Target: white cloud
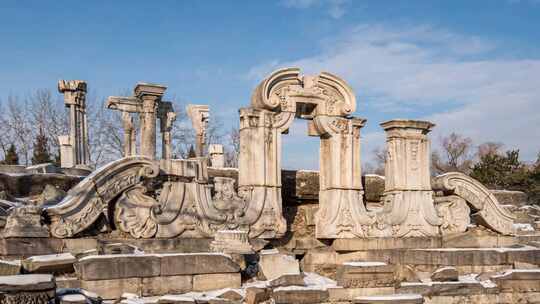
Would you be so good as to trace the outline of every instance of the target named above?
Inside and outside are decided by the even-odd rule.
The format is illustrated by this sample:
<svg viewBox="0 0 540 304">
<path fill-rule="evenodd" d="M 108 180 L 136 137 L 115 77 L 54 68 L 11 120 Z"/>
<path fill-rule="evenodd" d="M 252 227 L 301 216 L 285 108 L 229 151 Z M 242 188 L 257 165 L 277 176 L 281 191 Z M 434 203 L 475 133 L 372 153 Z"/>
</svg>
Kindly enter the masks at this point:
<svg viewBox="0 0 540 304">
<path fill-rule="evenodd" d="M 508 59 L 495 55 L 499 47 L 496 43 L 431 27 L 391 27 L 379 25 L 361 25 L 335 38 L 323 40 L 327 46 L 318 55 L 289 62 L 275 61 L 253 68 L 248 75 L 261 79 L 275 68 L 283 66 L 299 66 L 307 73 L 316 73 L 320 71 L 328 71 L 343 77 L 355 90 L 358 96 L 358 116 L 367 117 L 363 111 L 366 105 L 384 114 L 384 119 L 401 118 L 417 118 L 431 120 L 437 124 L 432 139 L 454 131 L 473 138 L 477 144 L 486 141 L 500 141 L 508 148 L 519 148 L 524 159 L 532 160 L 540 149 L 540 87 L 537 82 L 540 77 L 540 59 Z M 363 142 L 368 148 L 362 150 L 369 153 L 374 146 L 384 144 L 384 135 L 380 131 L 366 134 Z M 375 125 L 381 122 L 368 120 L 368 124 Z"/>
<path fill-rule="evenodd" d="M 282 5 L 288 8 L 303 9 L 307 9 L 317 7 L 321 7 L 326 10 L 329 16 L 333 18 L 338 19 L 342 17 L 346 12 L 346 6 L 349 4 L 350 0 L 282 0 Z"/>
</svg>

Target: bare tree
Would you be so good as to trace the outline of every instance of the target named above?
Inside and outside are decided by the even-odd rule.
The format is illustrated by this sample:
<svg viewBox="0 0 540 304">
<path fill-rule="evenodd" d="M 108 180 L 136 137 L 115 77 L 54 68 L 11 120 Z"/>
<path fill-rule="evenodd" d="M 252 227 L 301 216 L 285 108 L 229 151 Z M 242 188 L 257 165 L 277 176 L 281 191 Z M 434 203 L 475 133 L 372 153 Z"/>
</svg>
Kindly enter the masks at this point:
<svg viewBox="0 0 540 304">
<path fill-rule="evenodd" d="M 472 139 L 453 132 L 450 135 L 440 138 L 440 147 L 439 151 L 434 151 L 432 154 L 432 168 L 434 174 L 442 174 L 442 173 L 455 171 L 467 174 L 470 172 L 474 158 Z"/>
<path fill-rule="evenodd" d="M 238 167 L 238 161 L 240 150 L 240 135 L 238 127 L 232 127 L 226 136 L 228 140 L 227 144 L 225 146 L 225 165 L 228 167 Z"/>
<path fill-rule="evenodd" d="M 481 158 L 488 155 L 501 154 L 501 149 L 505 146 L 501 143 L 495 142 L 487 142 L 478 146 L 477 153 L 477 158 Z"/>
</svg>

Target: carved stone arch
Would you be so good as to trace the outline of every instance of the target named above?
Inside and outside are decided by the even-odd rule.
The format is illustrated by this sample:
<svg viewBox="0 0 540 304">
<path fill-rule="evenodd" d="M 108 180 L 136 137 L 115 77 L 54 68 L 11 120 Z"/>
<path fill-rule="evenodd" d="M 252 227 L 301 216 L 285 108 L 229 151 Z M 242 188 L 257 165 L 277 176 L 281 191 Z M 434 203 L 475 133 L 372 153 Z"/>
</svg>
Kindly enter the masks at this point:
<svg viewBox="0 0 540 304">
<path fill-rule="evenodd" d="M 340 78 L 332 74 L 323 72 L 315 76 L 301 76 L 299 68 L 284 68 L 274 72 L 258 85 L 251 98 L 251 108 L 240 109 L 240 134 L 239 189 L 251 204 L 247 216 L 250 220 L 251 230 L 250 237 L 276 237 L 284 233 L 286 225 L 281 213 L 282 204 L 281 193 L 281 134 L 287 131 L 295 117 L 311 120 L 308 127 L 309 135 L 321 137 L 320 159 L 321 167 L 321 188 L 319 198 L 319 210 L 316 221 L 317 238 L 342 238 L 367 236 L 367 227 L 375 221 L 367 213 L 363 203 L 363 190 L 361 182 L 360 149 L 360 129 L 365 123 L 364 119 L 349 117 L 356 109 L 356 98 L 350 86 Z"/>
<path fill-rule="evenodd" d="M 299 68 L 284 68 L 274 72 L 259 84 L 252 95 L 251 102 L 252 108 L 268 110 L 276 112 L 291 112 L 295 113 L 299 116 L 303 114 L 302 109 L 299 105 L 308 104 L 313 105 L 316 113 L 312 113 L 312 116 L 318 115 L 339 116 L 345 117 L 351 115 L 356 109 L 356 98 L 352 89 L 346 82 L 337 76 L 327 72 L 322 72 L 318 75 L 314 76 L 301 76 Z"/>
<path fill-rule="evenodd" d="M 462 198 L 470 204 L 477 211 L 474 215 L 480 223 L 491 229 L 500 233 L 510 235 L 515 234 L 515 230 L 513 226 L 514 220 L 514 216 L 500 204 L 495 196 L 481 183 L 475 179 L 469 176 L 459 172 L 450 172 L 438 176 L 433 179 L 432 184 L 433 189 L 441 191 L 446 195 L 456 195 Z"/>
<path fill-rule="evenodd" d="M 59 238 L 64 238 L 71 237 L 83 231 L 88 228 L 98 219 L 101 214 L 108 216 L 109 206 L 114 200 L 118 196 L 128 189 L 139 185 L 144 179 L 156 177 L 159 173 L 159 165 L 147 157 L 134 156 L 120 159 L 112 162 L 98 169 L 69 191 L 67 196 L 57 205 L 47 208 L 46 212 L 51 221 L 50 229 L 53 236 Z"/>
</svg>

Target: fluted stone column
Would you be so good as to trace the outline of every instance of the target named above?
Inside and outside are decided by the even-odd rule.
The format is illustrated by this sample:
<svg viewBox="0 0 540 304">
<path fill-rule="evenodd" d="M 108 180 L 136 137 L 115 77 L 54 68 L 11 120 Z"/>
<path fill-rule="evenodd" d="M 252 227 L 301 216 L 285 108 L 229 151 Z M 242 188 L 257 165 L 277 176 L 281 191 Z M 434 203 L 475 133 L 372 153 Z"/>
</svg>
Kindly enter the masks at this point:
<svg viewBox="0 0 540 304">
<path fill-rule="evenodd" d="M 162 159 L 172 159 L 172 140 L 171 133 L 174 122 L 176 119 L 176 114 L 173 109 L 171 102 L 161 102 L 158 110 L 158 114 L 160 121 L 160 131 L 162 135 Z"/>
<path fill-rule="evenodd" d="M 86 82 L 79 80 L 60 80 L 58 83 L 58 89 L 60 93 L 64 94 L 64 99 L 65 105 L 69 108 L 70 124 L 70 132 L 68 137 L 59 138 L 62 147 L 61 152 L 61 163 L 63 167 L 87 167 L 89 162 L 88 131 L 86 109 L 86 98 L 87 86 Z M 69 144 L 66 143 L 66 138 L 69 142 Z M 66 155 L 67 152 L 71 155 Z"/>
<path fill-rule="evenodd" d="M 384 210 L 382 220 L 391 227 L 393 236 L 433 236 L 438 234 L 439 226 L 442 222 L 435 210 L 431 185 L 430 162 L 430 142 L 427 135 L 435 125 L 427 121 L 405 120 L 391 120 L 381 124 L 387 134 L 387 156 L 385 168 L 385 179 Z"/>
<path fill-rule="evenodd" d="M 141 147 L 140 151 L 141 155 L 154 159 L 156 156 L 156 122 L 158 105 L 166 89 L 166 87 L 154 84 L 140 83 L 135 86 L 134 93 L 135 97 L 139 99 L 142 103 L 141 122 L 140 130 L 141 136 Z"/>
<path fill-rule="evenodd" d="M 124 157 L 132 156 L 137 154 L 136 147 L 136 130 L 133 123 L 133 118 L 129 112 L 121 112 L 123 125 L 124 134 L 123 138 L 124 142 L 124 148 L 123 146 L 124 153 Z"/>
<path fill-rule="evenodd" d="M 134 155 L 136 153 L 136 143 L 135 132 L 132 119 L 130 113 L 135 113 L 139 115 L 140 119 L 140 132 L 141 136 L 139 154 L 152 159 L 156 159 L 156 125 L 158 110 L 162 102 L 161 99 L 167 87 L 161 85 L 144 83 L 138 83 L 133 91 L 135 96 L 129 97 L 110 96 L 107 101 L 107 108 L 122 111 L 122 116 L 124 131 L 124 156 Z"/>
<path fill-rule="evenodd" d="M 206 131 L 208 126 L 209 118 L 209 109 L 208 105 L 195 105 L 191 104 L 186 107 L 187 113 L 190 118 L 192 122 L 192 125 L 195 131 L 196 137 L 196 145 L 195 152 L 197 157 L 201 157 L 204 156 L 204 149 L 206 142 Z"/>
</svg>

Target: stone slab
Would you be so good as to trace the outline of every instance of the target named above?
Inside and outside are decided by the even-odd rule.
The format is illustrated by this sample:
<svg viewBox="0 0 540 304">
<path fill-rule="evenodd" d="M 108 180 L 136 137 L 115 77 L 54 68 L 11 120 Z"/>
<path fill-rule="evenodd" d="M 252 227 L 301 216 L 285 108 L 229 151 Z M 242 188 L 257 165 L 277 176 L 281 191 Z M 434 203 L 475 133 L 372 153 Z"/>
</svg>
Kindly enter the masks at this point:
<svg viewBox="0 0 540 304">
<path fill-rule="evenodd" d="M 338 264 L 336 277 L 338 285 L 347 288 L 361 288 L 384 287 L 390 287 L 394 285 L 395 279 L 395 266 L 380 262 L 347 262 L 343 264 L 339 265 Z"/>
<path fill-rule="evenodd" d="M 81 288 L 81 281 L 78 279 L 74 277 L 57 277 L 55 278 L 56 280 L 57 288 Z"/>
<path fill-rule="evenodd" d="M 303 289 L 297 288 L 286 287 L 274 289 L 272 296 L 276 304 L 306 304 L 323 303 L 327 301 L 329 297 L 328 290 L 312 289 Z"/>
<path fill-rule="evenodd" d="M 385 295 L 395 294 L 395 289 L 392 285 L 392 287 L 363 288 L 328 288 L 329 296 L 329 302 L 345 301 L 349 301 L 348 302 L 352 301 L 357 297 L 362 296 Z"/>
<path fill-rule="evenodd" d="M 40 291 L 54 289 L 56 288 L 56 284 L 53 276 L 48 274 L 30 274 L 26 275 L 0 276 L 0 292 L 7 292 Z"/>
<path fill-rule="evenodd" d="M 217 253 L 195 253 L 191 254 L 164 254 L 159 256 L 161 261 L 161 275 L 164 276 L 177 275 L 200 274 L 225 273 L 234 273 L 240 271 L 240 267 L 228 255 Z"/>
<path fill-rule="evenodd" d="M 21 269 L 21 261 L 19 260 L 10 261 L 4 260 L 0 260 L 0 276 L 15 275 L 19 274 Z"/>
<path fill-rule="evenodd" d="M 128 278 L 126 279 L 100 280 L 94 281 L 81 281 L 81 285 L 84 289 L 95 293 L 105 300 L 109 300 L 120 299 L 123 293 L 132 293 L 138 296 L 142 295 L 141 294 L 141 290 L 142 278 Z"/>
<path fill-rule="evenodd" d="M 344 239 L 338 239 L 334 240 L 332 247 L 338 252 L 358 251 L 367 250 L 401 249 L 428 248 L 440 248 L 442 245 L 442 241 L 441 237 L 410 237 L 408 238 L 366 238 Z"/>
<path fill-rule="evenodd" d="M 365 304 L 390 304 L 394 303 L 398 304 L 420 304 L 425 302 L 422 296 L 418 294 L 395 294 L 391 295 L 367 296 L 357 297 L 352 303 Z"/>
<path fill-rule="evenodd" d="M 131 255 L 112 255 L 88 256 L 80 259 L 75 265 L 76 274 L 79 279 L 88 281 L 93 280 L 106 280 L 128 278 L 138 278 L 159 276 L 161 267 L 160 256 L 148 254 Z"/>
<path fill-rule="evenodd" d="M 11 256 L 26 257 L 36 255 L 43 255 L 50 254 L 61 253 L 64 246 L 64 242 L 60 239 L 46 238 L 0 238 L 0 255 L 5 256 Z"/>
<path fill-rule="evenodd" d="M 74 271 L 73 264 L 77 261 L 75 257 L 70 253 L 62 253 L 60 254 L 47 255 L 33 256 L 28 258 L 22 261 L 22 265 L 25 270 L 30 273 L 49 273 L 53 274 L 62 273 L 69 273 Z"/>
<path fill-rule="evenodd" d="M 193 276 L 193 291 L 205 291 L 221 289 L 226 288 L 240 288 L 241 284 L 241 277 L 240 273 L 223 273 L 219 274 L 202 274 Z"/>
<path fill-rule="evenodd" d="M 154 277 L 142 279 L 142 291 L 141 289 L 142 296 L 155 296 L 169 294 L 179 294 L 187 292 L 193 290 L 193 277 L 190 275 L 182 275 L 180 276 Z"/>
</svg>

